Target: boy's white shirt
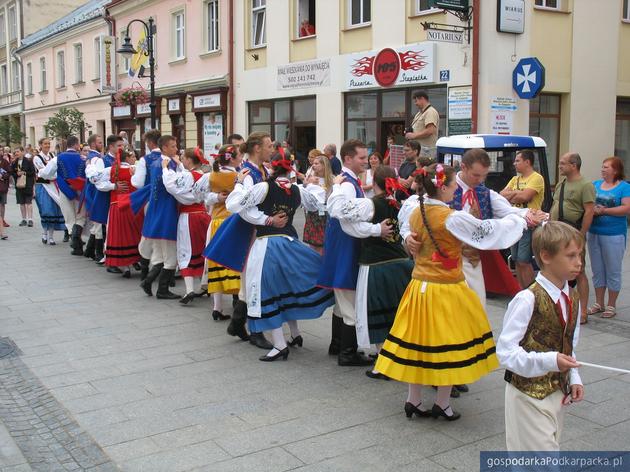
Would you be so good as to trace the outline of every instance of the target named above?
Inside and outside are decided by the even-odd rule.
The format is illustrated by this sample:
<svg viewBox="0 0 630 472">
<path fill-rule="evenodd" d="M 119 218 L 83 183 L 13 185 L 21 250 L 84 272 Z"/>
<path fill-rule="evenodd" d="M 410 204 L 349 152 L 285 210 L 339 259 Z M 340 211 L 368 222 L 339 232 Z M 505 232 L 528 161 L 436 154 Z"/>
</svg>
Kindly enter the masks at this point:
<svg viewBox="0 0 630 472">
<path fill-rule="evenodd" d="M 518 375 L 529 378 L 541 376 L 553 371 L 558 373 L 557 356 L 558 352 L 527 352 L 519 345 L 525 334 L 533 313 L 535 302 L 535 296 L 529 289 L 520 291 L 509 304 L 504 319 L 503 328 L 498 340 L 496 352 L 501 365 Z M 560 302 L 564 319 L 567 320 L 567 307 L 564 299 L 561 295 L 561 290 L 539 272 L 536 280 L 549 295 L 554 303 Z M 579 319 L 581 307 L 573 307 L 573 317 L 578 317 L 573 338 L 572 356 L 575 357 L 575 351 L 579 338 L 580 326 Z M 583 385 L 577 369 L 573 367 L 570 371 L 570 384 Z M 566 281 L 562 292 L 569 296 L 569 287 Z"/>
</svg>

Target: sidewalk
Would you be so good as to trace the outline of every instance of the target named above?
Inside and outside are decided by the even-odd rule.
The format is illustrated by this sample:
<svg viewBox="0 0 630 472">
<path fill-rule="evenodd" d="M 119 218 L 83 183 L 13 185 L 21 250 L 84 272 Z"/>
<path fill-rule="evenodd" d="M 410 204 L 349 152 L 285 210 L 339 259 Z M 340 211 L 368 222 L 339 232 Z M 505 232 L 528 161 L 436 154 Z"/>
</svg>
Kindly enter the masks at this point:
<svg viewBox="0 0 630 472">
<path fill-rule="evenodd" d="M 407 386 L 366 378 L 363 368 L 341 368 L 327 353 L 330 331 L 330 312 L 318 320 L 301 323 L 305 347 L 292 349 L 287 362 L 262 363 L 257 360 L 263 351 L 226 335 L 226 322 L 212 322 L 210 298 L 196 299 L 190 308 L 148 297 L 139 289 L 137 272 L 130 281 L 108 273 L 83 257 L 72 257 L 67 243 L 61 243 L 61 232 L 56 247 L 42 245 L 37 217 L 34 228 L 18 228 L 19 212 L 11 192 L 7 212 L 9 241 L 0 241 L 0 337 L 10 338 L 22 352 L 0 361 L 0 431 L 0 470 L 111 470 L 163 472 L 190 471 L 385 471 L 467 471 L 479 469 L 479 451 L 504 449 L 503 370 L 496 371 L 471 386 L 471 392 L 452 402 L 463 418 L 452 423 L 430 419 L 407 420 L 402 411 Z M 630 431 L 630 376 L 583 367 L 581 373 L 586 386 L 586 402 L 569 407 L 563 439 L 565 450 L 627 450 Z M 617 318 L 608 321 L 594 317 L 583 329 L 578 351 L 578 359 L 630 369 L 630 257 L 626 253 L 624 279 Z M 507 300 L 489 300 L 489 316 L 495 335 L 499 333 Z M 226 314 L 231 312 L 231 297 L 225 297 Z M 2 440 L 8 432 L 13 436 L 13 443 Z M 181 280 L 173 291 L 183 293 Z"/>
</svg>

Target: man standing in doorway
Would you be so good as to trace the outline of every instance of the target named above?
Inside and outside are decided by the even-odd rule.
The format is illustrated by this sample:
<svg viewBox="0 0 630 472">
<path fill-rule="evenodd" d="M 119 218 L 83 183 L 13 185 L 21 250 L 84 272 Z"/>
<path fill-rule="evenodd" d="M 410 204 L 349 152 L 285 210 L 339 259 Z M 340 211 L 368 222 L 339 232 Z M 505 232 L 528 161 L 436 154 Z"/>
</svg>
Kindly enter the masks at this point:
<svg viewBox="0 0 630 472">
<path fill-rule="evenodd" d="M 511 179 L 501 193 L 512 205 L 518 208 L 527 208 L 531 210 L 541 210 L 543 202 L 545 186 L 543 177 L 533 169 L 535 156 L 531 150 L 524 150 L 517 153 L 514 161 L 514 165 L 517 175 Z M 532 264 L 532 230 L 528 229 L 523 233 L 523 237 L 511 249 L 511 255 L 515 263 L 517 279 L 522 289 L 529 287 L 534 280 L 534 272 Z"/>
<path fill-rule="evenodd" d="M 439 112 L 430 104 L 427 92 L 421 90 L 413 93 L 412 97 L 416 106 L 419 110 L 416 114 L 411 125 L 412 130 L 407 132 L 404 137 L 408 140 L 416 140 L 421 146 L 421 156 L 435 158 L 436 156 L 436 143 L 438 138 L 439 122 Z"/>
<path fill-rule="evenodd" d="M 340 159 L 336 155 L 337 152 L 336 145 L 331 143 L 324 146 L 323 153 L 328 157 L 331 167 L 332 172 L 335 176 L 340 174 L 342 170 L 342 164 Z"/>
<path fill-rule="evenodd" d="M 564 222 L 579 230 L 585 237 L 592 223 L 594 214 L 595 190 L 593 184 L 582 176 L 580 172 L 582 160 L 578 153 L 570 152 L 562 156 L 559 161 L 559 174 L 564 177 L 558 184 L 554 193 L 553 204 L 550 214 L 550 219 Z M 576 279 L 578 291 L 580 295 L 581 315 L 581 323 L 587 323 L 587 311 L 589 288 L 588 280 L 585 274 L 585 258 L 586 248 L 582 254 L 583 261 L 582 270 Z"/>
</svg>

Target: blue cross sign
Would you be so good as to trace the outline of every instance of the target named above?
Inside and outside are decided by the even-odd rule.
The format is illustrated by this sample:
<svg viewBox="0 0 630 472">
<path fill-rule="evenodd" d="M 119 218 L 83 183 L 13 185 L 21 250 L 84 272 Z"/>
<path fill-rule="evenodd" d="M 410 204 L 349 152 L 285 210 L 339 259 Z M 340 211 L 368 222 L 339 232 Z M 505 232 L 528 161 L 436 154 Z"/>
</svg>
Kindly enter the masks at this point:
<svg viewBox="0 0 630 472">
<path fill-rule="evenodd" d="M 545 69 L 541 62 L 535 57 L 522 58 L 513 70 L 512 85 L 518 96 L 522 99 L 530 99 L 535 98 L 544 87 L 545 83 Z"/>
</svg>

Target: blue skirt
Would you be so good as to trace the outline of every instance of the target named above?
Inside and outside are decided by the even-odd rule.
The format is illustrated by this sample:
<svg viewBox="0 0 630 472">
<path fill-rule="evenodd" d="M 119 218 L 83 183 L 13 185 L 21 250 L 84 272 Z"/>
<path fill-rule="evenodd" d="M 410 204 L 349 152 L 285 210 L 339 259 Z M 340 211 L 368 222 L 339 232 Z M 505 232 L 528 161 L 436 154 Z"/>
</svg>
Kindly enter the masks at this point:
<svg viewBox="0 0 630 472">
<path fill-rule="evenodd" d="M 264 255 L 260 285 L 260 297 L 261 317 L 248 317 L 249 331 L 258 332 L 279 328 L 284 323 L 291 320 L 315 319 L 321 317 L 326 308 L 334 304 L 334 295 L 331 290 L 317 287 L 317 280 L 322 260 L 318 253 L 298 240 L 280 236 L 267 237 L 266 251 Z"/>
<path fill-rule="evenodd" d="M 36 201 L 40 215 L 42 228 L 46 230 L 51 229 L 59 231 L 64 231 L 66 228 L 64 219 L 59 206 L 50 196 L 43 185 L 36 185 L 35 196 Z"/>
<path fill-rule="evenodd" d="M 244 220 L 237 214 L 233 214 L 224 220 L 211 239 L 203 252 L 203 256 L 216 264 L 230 269 L 237 272 L 243 272 L 245 264 L 249 251 L 254 231 L 254 226 Z"/>
</svg>

